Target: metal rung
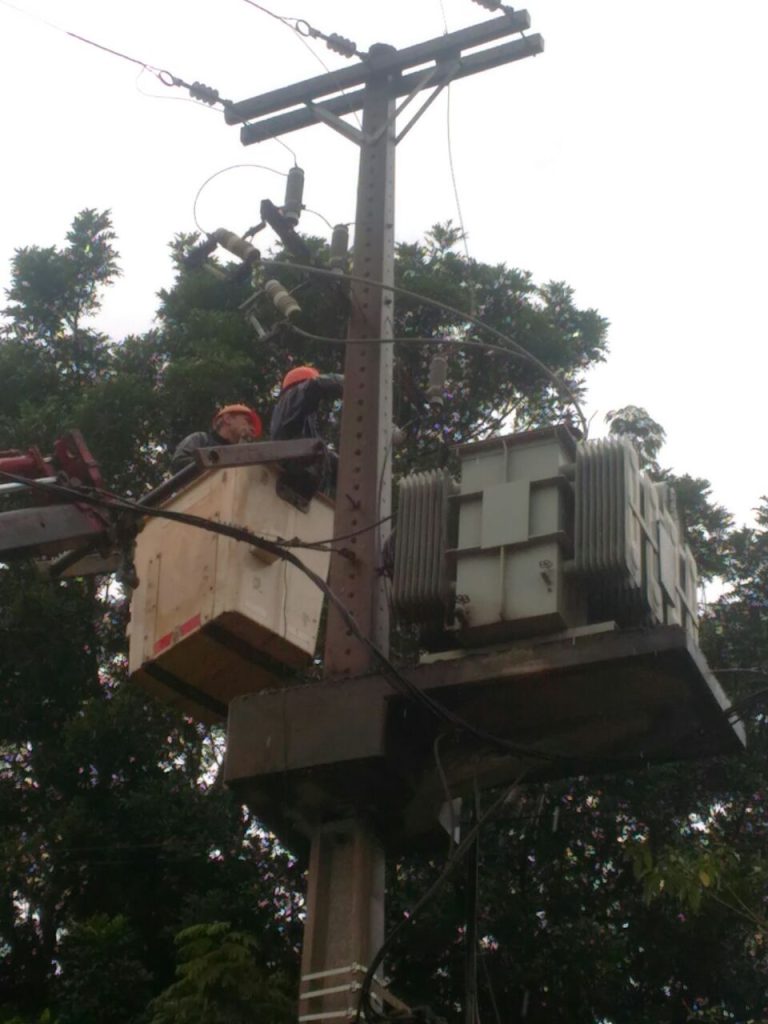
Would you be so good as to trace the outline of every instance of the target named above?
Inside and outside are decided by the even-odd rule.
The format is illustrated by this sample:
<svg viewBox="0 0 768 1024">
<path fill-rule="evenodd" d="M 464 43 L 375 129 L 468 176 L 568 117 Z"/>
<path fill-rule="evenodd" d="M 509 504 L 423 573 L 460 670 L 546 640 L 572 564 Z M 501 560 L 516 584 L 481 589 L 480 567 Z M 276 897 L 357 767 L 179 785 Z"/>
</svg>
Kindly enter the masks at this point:
<svg viewBox="0 0 768 1024">
<path fill-rule="evenodd" d="M 352 1008 L 347 1008 L 346 1010 L 338 1011 L 333 1011 L 311 1014 L 299 1015 L 298 1020 L 300 1023 L 319 1020 L 340 1019 L 349 1019 L 355 1014 L 356 1010 Z"/>
<path fill-rule="evenodd" d="M 340 992 L 359 991 L 361 987 L 360 982 L 352 982 L 347 984 L 309 991 L 300 995 L 300 999 L 308 999 L 320 996 L 338 993 Z"/>
<path fill-rule="evenodd" d="M 331 969 L 324 971 L 309 973 L 301 977 L 301 982 L 309 981 L 321 978 L 335 976 L 346 973 L 365 972 L 368 968 L 354 961 L 352 964 L 347 966 Z"/>
</svg>

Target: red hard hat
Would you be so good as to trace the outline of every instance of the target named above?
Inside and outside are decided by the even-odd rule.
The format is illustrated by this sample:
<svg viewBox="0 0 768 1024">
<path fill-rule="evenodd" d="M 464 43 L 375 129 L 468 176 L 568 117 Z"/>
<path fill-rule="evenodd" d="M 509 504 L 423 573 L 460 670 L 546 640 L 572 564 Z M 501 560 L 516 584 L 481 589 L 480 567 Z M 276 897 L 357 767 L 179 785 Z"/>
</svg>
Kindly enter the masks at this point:
<svg viewBox="0 0 768 1024">
<path fill-rule="evenodd" d="M 282 391 L 293 385 L 303 381 L 316 378 L 320 376 L 319 372 L 316 368 L 309 366 L 299 366 L 293 368 L 286 373 L 282 382 Z"/>
<path fill-rule="evenodd" d="M 221 417 L 226 414 L 242 414 L 248 417 L 252 426 L 254 437 L 257 438 L 261 436 L 263 427 L 261 419 L 258 413 L 251 408 L 243 404 L 232 404 L 220 408 L 215 414 L 213 418 L 212 425 L 215 429 L 216 424 Z"/>
</svg>

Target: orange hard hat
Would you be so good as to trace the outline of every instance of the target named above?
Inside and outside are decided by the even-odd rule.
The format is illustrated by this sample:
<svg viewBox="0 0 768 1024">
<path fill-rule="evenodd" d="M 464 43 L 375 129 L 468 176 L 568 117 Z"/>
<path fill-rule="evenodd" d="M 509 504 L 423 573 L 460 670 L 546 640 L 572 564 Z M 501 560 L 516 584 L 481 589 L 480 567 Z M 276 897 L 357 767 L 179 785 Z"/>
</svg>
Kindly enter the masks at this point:
<svg viewBox="0 0 768 1024">
<path fill-rule="evenodd" d="M 213 418 L 212 425 L 215 429 L 216 424 L 223 415 L 228 414 L 243 414 L 249 418 L 255 439 L 262 435 L 262 421 L 258 413 L 247 405 L 241 404 L 230 404 L 222 407 L 218 409 Z"/>
<path fill-rule="evenodd" d="M 316 368 L 309 366 L 299 366 L 293 368 L 286 373 L 282 382 L 282 391 L 293 385 L 303 381 L 316 378 L 320 376 L 319 372 Z"/>
</svg>

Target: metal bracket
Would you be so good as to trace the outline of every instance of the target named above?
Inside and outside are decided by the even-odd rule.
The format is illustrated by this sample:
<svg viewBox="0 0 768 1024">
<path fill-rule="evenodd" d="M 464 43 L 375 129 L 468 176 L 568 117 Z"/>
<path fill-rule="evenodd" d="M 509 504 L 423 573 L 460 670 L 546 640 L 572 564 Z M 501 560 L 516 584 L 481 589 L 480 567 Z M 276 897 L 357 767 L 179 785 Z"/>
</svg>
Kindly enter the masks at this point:
<svg viewBox="0 0 768 1024">
<path fill-rule="evenodd" d="M 303 438 L 294 440 L 278 441 L 270 441 L 211 447 L 197 449 L 194 453 L 195 462 L 198 468 L 208 470 L 299 460 L 309 461 L 323 457 L 325 450 L 325 444 L 317 439 Z"/>
<path fill-rule="evenodd" d="M 316 120 L 324 123 L 352 142 L 358 145 L 362 145 L 364 140 L 362 131 L 347 123 L 340 117 L 324 107 L 311 101 L 307 101 L 305 105 L 306 109 L 311 111 Z"/>
<path fill-rule="evenodd" d="M 356 978 L 367 973 L 367 967 L 358 963 L 353 963 L 348 966 L 304 974 L 301 978 L 301 984 L 307 984 L 320 982 L 320 986 L 301 993 L 299 997 L 300 1003 L 342 993 L 358 993 L 361 989 L 363 984 Z M 373 978 L 371 997 L 379 1012 L 383 1011 L 385 1002 L 399 1014 L 406 1015 L 410 1014 L 411 1008 L 388 991 L 388 979 Z M 345 1008 L 330 1011 L 300 1014 L 298 1019 L 301 1024 L 308 1024 L 313 1021 L 330 1020 L 351 1020 L 357 1015 L 357 1007 L 352 1005 L 350 1000 Z M 324 984 L 327 979 L 332 981 L 330 985 Z"/>
<path fill-rule="evenodd" d="M 443 91 L 450 83 L 460 65 L 460 61 L 457 57 L 454 61 L 438 63 L 432 71 L 436 73 L 441 68 L 445 73 L 441 81 L 437 83 L 435 88 L 416 113 L 396 137 L 395 142 L 397 146 L 401 141 Z M 414 92 L 400 108 L 401 111 L 415 94 Z"/>
</svg>

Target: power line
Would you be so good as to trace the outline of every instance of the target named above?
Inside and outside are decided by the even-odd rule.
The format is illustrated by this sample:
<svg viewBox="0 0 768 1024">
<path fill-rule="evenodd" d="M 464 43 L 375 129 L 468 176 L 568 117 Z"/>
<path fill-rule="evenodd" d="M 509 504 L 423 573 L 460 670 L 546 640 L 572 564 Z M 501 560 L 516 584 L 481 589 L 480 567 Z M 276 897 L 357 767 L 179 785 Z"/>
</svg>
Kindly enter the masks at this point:
<svg viewBox="0 0 768 1024">
<path fill-rule="evenodd" d="M 489 746 L 519 758 L 560 765 L 575 772 L 590 762 L 588 757 L 559 754 L 517 744 L 473 724 L 410 681 L 363 631 L 344 603 L 323 577 L 307 566 L 284 543 L 268 540 L 243 527 L 207 519 L 203 517 L 162 508 L 152 508 L 107 492 L 86 491 L 60 484 L 48 484 L 0 470 L 0 477 L 54 495 L 108 509 L 161 518 L 210 531 L 250 545 L 286 561 L 309 578 L 336 608 L 345 625 L 360 642 L 365 645 L 378 663 L 382 676 L 397 693 L 415 703 L 441 721 Z M 598 763 L 607 769 L 634 768 L 648 765 L 644 757 L 635 756 L 620 758 L 602 758 Z"/>
<path fill-rule="evenodd" d="M 85 36 L 65 28 L 38 15 L 18 7 L 6 0 L 0 0 L 3 5 L 19 13 L 26 15 L 71 38 L 130 63 L 138 66 L 154 75 L 165 86 L 186 88 L 192 97 L 208 105 L 220 104 L 225 108 L 232 105 L 233 101 L 221 98 L 217 90 L 200 82 L 189 83 L 167 70 L 163 69 Z"/>
<path fill-rule="evenodd" d="M 310 264 L 291 263 L 281 260 L 265 259 L 261 261 L 263 265 L 280 267 L 286 269 L 297 269 L 338 280 L 342 279 L 361 284 L 376 287 L 394 294 L 399 294 L 450 313 L 493 335 L 504 343 L 503 347 L 496 346 L 501 351 L 509 355 L 510 348 L 537 367 L 552 383 L 561 394 L 565 394 L 579 416 L 585 438 L 588 433 L 588 422 L 576 396 L 567 383 L 540 360 L 520 344 L 491 325 L 485 323 L 473 314 L 459 309 L 439 300 L 434 299 L 400 286 L 338 271 L 314 266 Z M 471 343 L 490 347 L 487 343 Z M 344 339 L 329 339 L 336 342 Z M 371 339 L 360 339 L 361 342 Z"/>
<path fill-rule="evenodd" d="M 334 32 L 327 36 L 311 26 L 306 20 L 293 17 L 287 17 L 279 15 L 254 0 L 243 0 L 250 6 L 260 11 L 283 24 L 294 32 L 308 51 L 320 64 L 326 73 L 331 74 L 331 68 L 313 48 L 306 37 L 321 38 L 325 41 L 329 48 L 348 57 L 356 55 L 361 56 L 353 42 Z M 357 124 L 361 128 L 361 122 L 357 112 L 352 112 Z M 345 90 L 341 89 L 342 95 L 346 95 Z M 299 26 L 305 26 L 304 31 Z"/>
<path fill-rule="evenodd" d="M 502 346 L 480 341 L 469 341 L 464 338 L 453 338 L 449 336 L 428 337 L 368 338 L 357 338 L 347 339 L 316 335 L 301 328 L 291 322 L 285 322 L 291 330 L 311 341 L 332 344 L 353 344 L 388 343 L 422 345 L 448 345 L 469 350 L 476 349 L 498 353 L 531 362 L 538 369 L 546 375 L 559 392 L 563 392 L 581 420 L 585 437 L 587 432 L 588 426 L 585 416 L 578 400 L 566 383 L 553 371 L 520 345 L 470 314 L 464 313 L 443 303 L 394 286 L 380 285 L 396 292 L 403 292 L 426 303 L 442 307 L 447 311 L 471 320 L 483 329 L 501 337 L 507 344 Z M 295 264 L 280 264 L 276 261 L 262 261 L 271 265 L 299 266 Z M 326 273 L 340 276 L 334 270 Z M 368 282 L 377 286 L 380 282 Z M 357 278 L 349 278 L 353 280 L 364 280 Z"/>
<path fill-rule="evenodd" d="M 389 1016 L 376 1010 L 372 1005 L 371 992 L 376 973 L 394 942 L 400 934 L 417 916 L 430 901 L 436 896 L 471 849 L 483 826 L 497 815 L 511 799 L 528 772 L 525 771 L 500 795 L 480 817 L 448 858 L 440 875 L 405 916 L 392 928 L 369 966 L 362 984 L 354 1024 L 359 1024 L 362 1015 L 368 1023 L 390 1020 Z M 397 1020 L 406 1023 L 411 1019 L 398 1015 Z"/>
<path fill-rule="evenodd" d="M 218 170 L 205 179 L 198 189 L 193 200 L 192 213 L 192 218 L 197 229 L 204 235 L 210 235 L 200 225 L 197 215 L 197 208 L 200 197 L 203 191 L 211 181 L 223 174 L 234 169 L 250 167 L 271 172 L 287 179 L 288 174 L 268 166 L 254 163 L 236 163 L 225 167 Z"/>
<path fill-rule="evenodd" d="M 323 40 L 330 49 L 346 57 L 365 56 L 357 50 L 356 43 L 337 33 L 326 34 L 312 26 L 306 19 L 279 15 L 254 0 L 245 0 L 246 3 L 285 25 L 295 32 L 305 43 L 315 57 L 323 63 L 321 59 L 306 43 L 306 38 L 318 38 Z"/>
</svg>

